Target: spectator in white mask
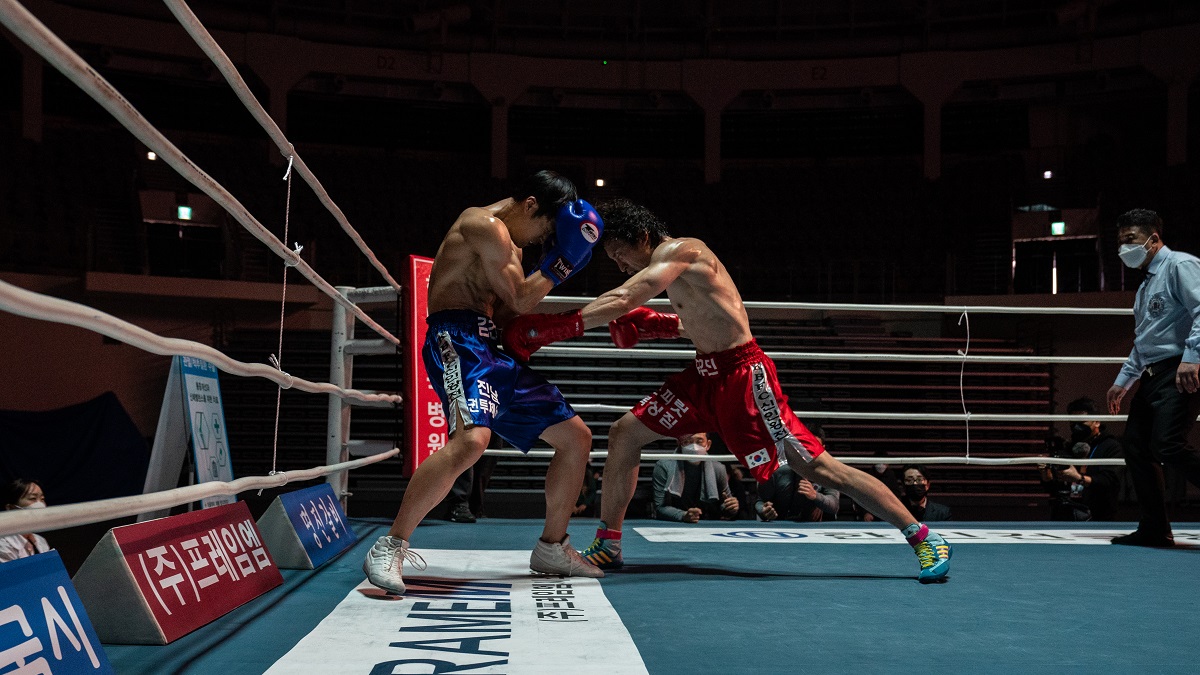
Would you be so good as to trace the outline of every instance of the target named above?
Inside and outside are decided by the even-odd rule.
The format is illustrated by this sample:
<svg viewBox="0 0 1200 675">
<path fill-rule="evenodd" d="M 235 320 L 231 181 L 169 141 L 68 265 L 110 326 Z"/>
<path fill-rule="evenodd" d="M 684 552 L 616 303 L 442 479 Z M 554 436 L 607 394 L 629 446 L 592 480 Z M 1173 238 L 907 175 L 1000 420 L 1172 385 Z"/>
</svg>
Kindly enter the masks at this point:
<svg viewBox="0 0 1200 675">
<path fill-rule="evenodd" d="M 44 494 L 38 483 L 25 479 L 17 479 L 0 486 L 0 498 L 3 502 L 5 511 L 45 508 L 46 504 Z M 22 558 L 49 551 L 51 548 L 44 538 L 33 533 L 7 535 L 0 537 L 0 563 Z"/>
<path fill-rule="evenodd" d="M 740 506 L 738 500 L 731 495 L 725 468 L 718 463 L 699 459 L 661 460 L 656 464 L 653 476 L 655 518 L 690 523 L 695 523 L 702 519 L 731 519 L 736 517 Z M 697 433 L 681 437 L 678 441 L 680 453 L 687 456 L 707 455 L 712 443 L 706 433 Z"/>
</svg>

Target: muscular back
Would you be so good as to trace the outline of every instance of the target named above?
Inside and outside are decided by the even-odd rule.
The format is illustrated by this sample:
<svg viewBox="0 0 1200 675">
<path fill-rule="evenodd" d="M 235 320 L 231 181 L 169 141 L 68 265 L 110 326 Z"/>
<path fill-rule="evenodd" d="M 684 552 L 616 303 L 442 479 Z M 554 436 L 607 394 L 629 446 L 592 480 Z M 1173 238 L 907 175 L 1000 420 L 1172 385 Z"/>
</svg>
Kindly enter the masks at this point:
<svg viewBox="0 0 1200 675">
<path fill-rule="evenodd" d="M 674 311 L 678 314 L 687 336 L 695 345 L 699 353 L 709 353 L 732 348 L 752 339 L 747 314 L 739 292 L 724 266 L 704 242 L 692 237 L 668 240 L 655 249 L 652 259 L 658 258 L 687 264 L 684 270 L 666 289 Z"/>
</svg>

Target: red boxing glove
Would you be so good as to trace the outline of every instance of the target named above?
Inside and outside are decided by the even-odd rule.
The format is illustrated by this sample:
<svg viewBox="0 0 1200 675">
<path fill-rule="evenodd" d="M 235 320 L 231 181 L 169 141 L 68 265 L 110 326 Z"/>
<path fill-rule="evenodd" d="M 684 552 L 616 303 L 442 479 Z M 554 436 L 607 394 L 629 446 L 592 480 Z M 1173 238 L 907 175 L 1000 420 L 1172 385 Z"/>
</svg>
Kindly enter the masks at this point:
<svg viewBox="0 0 1200 675">
<path fill-rule="evenodd" d="M 531 355 L 542 347 L 559 341 L 583 335 L 584 331 L 581 309 L 557 314 L 530 314 L 518 316 L 506 326 L 503 332 L 503 340 L 506 352 L 514 358 L 522 362 L 528 361 Z"/>
<path fill-rule="evenodd" d="M 609 323 L 610 334 L 615 345 L 620 348 L 633 348 L 641 339 L 659 339 L 679 337 L 679 317 L 675 314 L 657 312 L 645 307 L 638 307 L 625 315 Z"/>
</svg>

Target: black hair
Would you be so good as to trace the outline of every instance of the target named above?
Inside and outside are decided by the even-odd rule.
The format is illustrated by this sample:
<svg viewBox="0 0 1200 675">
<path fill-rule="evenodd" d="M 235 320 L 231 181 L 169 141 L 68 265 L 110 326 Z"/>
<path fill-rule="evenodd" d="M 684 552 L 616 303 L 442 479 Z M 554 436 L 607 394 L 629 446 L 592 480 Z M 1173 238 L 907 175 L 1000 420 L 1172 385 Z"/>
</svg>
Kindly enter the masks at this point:
<svg viewBox="0 0 1200 675">
<path fill-rule="evenodd" d="M 578 199 L 578 193 L 576 187 L 572 181 L 559 173 L 552 170 L 542 170 L 529 176 L 518 185 L 516 190 L 510 195 L 513 199 L 520 202 L 532 195 L 537 201 L 538 208 L 534 215 L 535 218 L 547 215 L 555 216 L 563 205 Z"/>
<path fill-rule="evenodd" d="M 1154 211 L 1146 209 L 1133 209 L 1119 216 L 1117 220 L 1117 227 L 1118 231 L 1128 228 L 1136 229 L 1147 237 L 1153 234 L 1158 234 L 1161 239 L 1164 227 L 1160 216 Z"/>
<path fill-rule="evenodd" d="M 15 506 L 28 490 L 30 485 L 36 484 L 36 481 L 22 478 L 18 478 L 11 481 L 0 484 L 0 507 L 11 504 Z"/>
<path fill-rule="evenodd" d="M 900 473 L 901 481 L 905 473 L 909 470 L 917 470 L 928 482 L 929 478 L 929 474 L 928 471 L 924 465 L 914 464 L 910 464 L 902 467 Z"/>
<path fill-rule="evenodd" d="M 645 238 L 654 249 L 668 234 L 665 224 L 646 208 L 622 197 L 599 203 L 595 208 L 605 223 L 601 243 L 613 240 L 620 241 L 636 246 Z"/>
<path fill-rule="evenodd" d="M 1098 407 L 1095 401 L 1088 397 L 1082 397 L 1072 401 L 1068 404 L 1066 409 L 1068 414 L 1082 413 L 1094 415 L 1098 413 Z"/>
</svg>

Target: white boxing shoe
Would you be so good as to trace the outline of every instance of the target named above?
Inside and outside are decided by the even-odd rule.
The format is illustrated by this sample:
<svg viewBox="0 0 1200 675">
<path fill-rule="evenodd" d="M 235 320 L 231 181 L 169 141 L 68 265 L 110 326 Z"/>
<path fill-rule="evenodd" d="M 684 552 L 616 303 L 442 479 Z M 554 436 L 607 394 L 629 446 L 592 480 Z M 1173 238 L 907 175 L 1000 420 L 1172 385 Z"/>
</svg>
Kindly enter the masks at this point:
<svg viewBox="0 0 1200 675">
<path fill-rule="evenodd" d="M 583 559 L 580 555 L 570 544 L 568 534 L 561 542 L 552 544 L 539 540 L 531 555 L 530 564 L 531 571 L 541 574 L 595 578 L 601 578 L 605 576 L 603 571 L 591 563 Z"/>
<path fill-rule="evenodd" d="M 368 552 L 363 564 L 363 570 L 368 580 L 375 586 L 396 594 L 404 594 L 406 589 L 402 576 L 403 561 L 407 560 L 417 571 L 426 569 L 426 564 L 419 554 L 409 550 L 409 542 L 401 538 L 385 535 L 377 540 Z"/>
</svg>

